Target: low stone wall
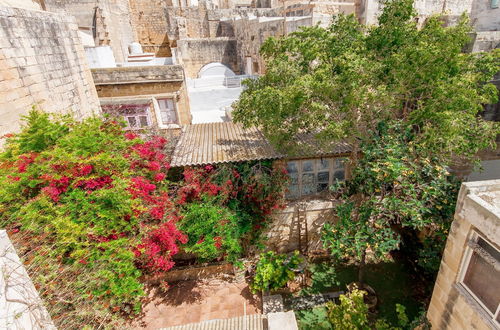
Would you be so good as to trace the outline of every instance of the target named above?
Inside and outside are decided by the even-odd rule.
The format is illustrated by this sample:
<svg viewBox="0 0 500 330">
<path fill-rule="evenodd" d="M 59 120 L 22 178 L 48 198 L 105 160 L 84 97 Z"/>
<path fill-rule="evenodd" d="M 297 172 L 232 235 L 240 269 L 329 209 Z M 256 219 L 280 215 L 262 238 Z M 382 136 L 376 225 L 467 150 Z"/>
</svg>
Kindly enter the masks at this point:
<svg viewBox="0 0 500 330">
<path fill-rule="evenodd" d="M 184 79 L 183 67 L 179 65 L 159 65 L 157 66 L 136 66 L 126 67 L 104 68 L 96 68 L 91 70 L 96 85 L 146 83 L 161 82 L 182 82 Z"/>
<path fill-rule="evenodd" d="M 273 221 L 264 234 L 266 238 L 264 243 L 268 249 L 283 253 L 293 251 L 299 249 L 299 229 L 295 210 L 299 203 L 304 203 L 308 230 L 308 251 L 322 250 L 321 235 L 322 228 L 325 223 L 332 223 L 335 221 L 334 202 L 326 200 L 310 200 L 308 201 L 299 201 L 289 203 L 286 208 L 275 213 Z"/>
<path fill-rule="evenodd" d="M 198 280 L 210 278 L 218 276 L 222 274 L 233 275 L 235 274 L 233 265 L 229 263 L 224 262 L 224 263 L 205 264 L 193 266 L 176 267 L 165 273 L 159 276 L 155 276 L 147 277 L 146 281 L 152 284 L 158 283 L 160 281 L 166 281 L 167 283 L 171 283 L 181 281 L 194 280 Z"/>
<path fill-rule="evenodd" d="M 227 38 L 207 38 L 203 39 L 195 39 L 179 40 L 177 43 L 177 48 L 179 57 L 178 59 L 185 69 L 187 77 L 192 78 L 196 78 L 200 69 L 207 64 L 215 62 L 219 62 L 227 66 L 232 70 L 237 73 L 239 68 L 237 61 L 236 40 Z"/>
</svg>

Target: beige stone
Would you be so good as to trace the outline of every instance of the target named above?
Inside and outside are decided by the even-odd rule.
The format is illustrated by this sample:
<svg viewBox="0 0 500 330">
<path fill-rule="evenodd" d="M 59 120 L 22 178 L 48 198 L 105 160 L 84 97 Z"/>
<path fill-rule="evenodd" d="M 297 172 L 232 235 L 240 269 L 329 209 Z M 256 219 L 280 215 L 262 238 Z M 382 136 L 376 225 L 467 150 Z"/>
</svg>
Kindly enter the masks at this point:
<svg viewBox="0 0 500 330">
<path fill-rule="evenodd" d="M 459 194 L 455 216 L 451 231 L 449 235 L 427 315 L 434 329 L 488 329 L 493 327 L 492 317 L 487 313 L 475 299 L 462 288 L 459 279 L 463 256 L 466 250 L 468 237 L 473 229 L 488 239 L 493 245 L 500 246 L 500 235 L 497 234 L 500 229 L 500 180 L 473 182 L 463 184 Z"/>
</svg>

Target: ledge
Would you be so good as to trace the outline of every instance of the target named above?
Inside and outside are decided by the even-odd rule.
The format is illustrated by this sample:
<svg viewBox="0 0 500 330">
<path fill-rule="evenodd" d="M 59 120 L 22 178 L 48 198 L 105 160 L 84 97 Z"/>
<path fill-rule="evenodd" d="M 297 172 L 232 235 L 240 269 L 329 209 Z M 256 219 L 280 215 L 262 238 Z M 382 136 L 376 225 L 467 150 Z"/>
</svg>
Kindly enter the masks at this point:
<svg viewBox="0 0 500 330">
<path fill-rule="evenodd" d="M 182 66 L 178 65 L 160 65 L 156 66 L 138 66 L 126 67 L 104 68 L 96 68 L 91 70 L 95 85 L 115 85 L 124 84 L 147 83 L 170 82 L 182 82 L 184 79 L 184 74 Z"/>
</svg>

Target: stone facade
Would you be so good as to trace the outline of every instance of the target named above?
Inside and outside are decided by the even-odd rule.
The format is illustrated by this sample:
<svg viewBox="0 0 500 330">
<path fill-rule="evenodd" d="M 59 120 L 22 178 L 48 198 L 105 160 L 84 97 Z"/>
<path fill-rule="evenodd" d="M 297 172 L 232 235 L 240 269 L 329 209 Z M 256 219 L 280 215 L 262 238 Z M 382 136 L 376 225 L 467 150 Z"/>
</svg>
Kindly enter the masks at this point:
<svg viewBox="0 0 500 330">
<path fill-rule="evenodd" d="M 435 14 L 442 14 L 447 16 L 450 21 L 454 21 L 458 17 L 464 13 L 469 14 L 471 13 L 472 3 L 475 0 L 415 0 L 414 6 L 419 16 L 419 22 L 423 22 L 427 18 Z M 368 25 L 373 25 L 377 23 L 377 19 L 381 12 L 383 7 L 383 2 L 379 0 L 357 0 L 357 16 L 361 23 Z"/>
<path fill-rule="evenodd" d="M 179 65 L 163 65 L 159 66 L 146 66 L 91 69 L 96 86 L 97 92 L 102 104 L 126 104 L 131 101 L 140 99 L 152 101 L 152 97 L 159 98 L 168 98 L 173 100 L 177 114 L 178 123 L 168 128 L 178 128 L 182 125 L 191 124 L 192 119 L 189 106 L 189 102 L 183 68 Z M 158 117 L 155 113 L 151 113 L 152 126 L 162 129 L 158 122 Z M 154 104 L 151 104 L 151 109 L 155 109 Z"/>
<path fill-rule="evenodd" d="M 497 248 L 500 246 L 500 180 L 470 182 L 463 184 L 459 193 L 455 217 L 447 241 L 427 315 L 433 329 L 493 329 L 497 327 L 493 324 L 492 317 L 488 315 L 474 297 L 465 289 L 460 280 L 467 257 L 466 249 L 473 233 L 477 232 Z M 492 287 L 496 291 L 499 287 Z"/>
<path fill-rule="evenodd" d="M 223 38 L 203 39 L 186 39 L 177 41 L 178 51 L 178 56 L 179 63 L 185 68 L 187 76 L 194 79 L 198 74 L 201 68 L 207 64 L 215 62 L 219 62 L 225 65 L 237 73 L 239 70 L 237 59 L 237 48 L 236 41 L 233 39 L 221 37 Z"/>
<path fill-rule="evenodd" d="M 172 5 L 171 1 L 163 0 L 130 0 L 130 6 L 131 20 L 135 33 L 135 41 L 140 43 L 142 45 L 145 52 L 151 52 L 160 57 L 169 57 L 172 55 L 169 37 L 167 31 L 169 31 L 169 21 L 166 10 L 167 6 Z"/>
<path fill-rule="evenodd" d="M 0 7 L 0 112 L 2 119 L 0 126 L 0 135 L 12 132 L 17 132 L 20 128 L 21 116 L 26 115 L 33 106 L 48 112 L 71 113 L 78 119 L 99 112 L 99 104 L 92 78 L 78 33 L 78 28 L 73 18 L 67 16 L 45 12 L 6 7 Z"/>
</svg>

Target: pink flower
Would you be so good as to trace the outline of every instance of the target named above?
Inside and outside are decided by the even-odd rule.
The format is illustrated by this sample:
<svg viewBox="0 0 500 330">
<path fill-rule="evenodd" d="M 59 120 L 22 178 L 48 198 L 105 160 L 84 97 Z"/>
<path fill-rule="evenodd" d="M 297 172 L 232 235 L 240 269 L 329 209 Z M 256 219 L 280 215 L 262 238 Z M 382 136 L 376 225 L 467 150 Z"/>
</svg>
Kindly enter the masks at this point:
<svg viewBox="0 0 500 330">
<path fill-rule="evenodd" d="M 161 168 L 161 166 L 159 162 L 155 161 L 150 161 L 148 164 L 148 169 L 152 171 L 159 171 Z"/>
<path fill-rule="evenodd" d="M 137 134 L 130 132 L 126 132 L 124 135 L 126 139 L 131 140 L 135 139 L 139 136 Z"/>
<path fill-rule="evenodd" d="M 164 173 L 156 173 L 154 177 L 154 179 L 156 182 L 160 182 L 164 180 L 166 176 Z"/>
</svg>

